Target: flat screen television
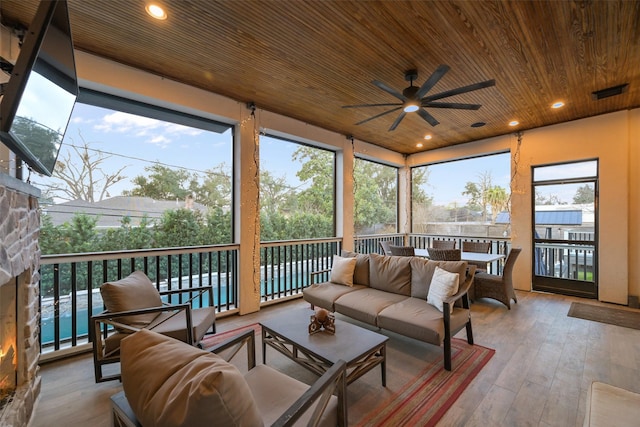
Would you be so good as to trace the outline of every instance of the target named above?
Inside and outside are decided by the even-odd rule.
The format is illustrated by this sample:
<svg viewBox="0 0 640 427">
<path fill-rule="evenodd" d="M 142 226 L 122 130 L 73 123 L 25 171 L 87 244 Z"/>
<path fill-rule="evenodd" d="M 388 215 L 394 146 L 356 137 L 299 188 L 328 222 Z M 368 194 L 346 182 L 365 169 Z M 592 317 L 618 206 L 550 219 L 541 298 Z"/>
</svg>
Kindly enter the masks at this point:
<svg viewBox="0 0 640 427">
<path fill-rule="evenodd" d="M 0 102 L 0 140 L 23 161 L 36 172 L 49 176 L 53 173 L 58 154 L 78 93 L 78 88 L 72 39 L 66 0 L 42 0 L 31 25 L 28 30 Z"/>
</svg>

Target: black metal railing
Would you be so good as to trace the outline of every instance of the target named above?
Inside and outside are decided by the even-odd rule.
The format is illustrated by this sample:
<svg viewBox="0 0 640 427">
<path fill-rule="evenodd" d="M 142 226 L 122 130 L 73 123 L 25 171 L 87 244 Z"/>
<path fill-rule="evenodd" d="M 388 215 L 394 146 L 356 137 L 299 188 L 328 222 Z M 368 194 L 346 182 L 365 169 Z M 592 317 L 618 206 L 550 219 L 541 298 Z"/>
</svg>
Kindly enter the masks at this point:
<svg viewBox="0 0 640 427">
<path fill-rule="evenodd" d="M 217 312 L 237 309 L 238 302 L 238 283 L 237 279 L 238 245 L 214 246 L 126 251 L 42 256 L 40 263 L 40 332 L 41 350 L 42 354 L 83 346 L 90 342 L 89 327 L 91 316 L 105 310 L 99 290 L 102 283 L 121 279 L 136 270 L 141 270 L 150 278 L 158 290 L 174 290 L 202 286 L 211 288 L 205 293 L 191 302 L 193 307 L 215 306 Z M 181 303 L 192 296 L 186 292 L 177 294 L 171 303 Z"/>
<path fill-rule="evenodd" d="M 341 253 L 342 239 L 338 238 L 325 239 L 267 242 L 261 244 L 261 301 L 270 301 L 301 294 L 303 289 L 311 283 L 311 272 L 331 268 L 333 255 Z"/>
</svg>

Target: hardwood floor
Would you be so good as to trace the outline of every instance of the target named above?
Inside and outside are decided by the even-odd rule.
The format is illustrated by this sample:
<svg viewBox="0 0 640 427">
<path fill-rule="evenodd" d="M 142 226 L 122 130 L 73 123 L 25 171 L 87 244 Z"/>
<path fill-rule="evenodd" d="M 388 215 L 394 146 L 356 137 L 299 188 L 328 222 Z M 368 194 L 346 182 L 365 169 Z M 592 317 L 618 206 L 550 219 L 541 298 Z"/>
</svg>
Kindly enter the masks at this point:
<svg viewBox="0 0 640 427">
<path fill-rule="evenodd" d="M 587 386 L 595 379 L 640 393 L 640 330 L 636 330 L 569 317 L 567 313 L 572 300 L 601 305 L 596 301 L 555 295 L 517 291 L 518 301 L 509 311 L 499 303 L 484 298 L 471 305 L 475 343 L 496 349 L 496 353 L 441 420 L 438 426 L 581 426 L 584 416 Z M 43 427 L 51 425 L 105 427 L 111 425 L 109 396 L 120 390 L 122 386 L 117 381 L 95 384 L 93 380 L 93 363 L 90 353 L 62 361 L 48 363 L 41 366 L 42 388 L 30 427 Z M 222 318 L 217 321 L 217 330 L 221 332 L 249 324 L 295 305 L 307 305 L 301 299 L 264 308 L 259 313 Z M 464 338 L 464 331 L 458 335 Z"/>
</svg>

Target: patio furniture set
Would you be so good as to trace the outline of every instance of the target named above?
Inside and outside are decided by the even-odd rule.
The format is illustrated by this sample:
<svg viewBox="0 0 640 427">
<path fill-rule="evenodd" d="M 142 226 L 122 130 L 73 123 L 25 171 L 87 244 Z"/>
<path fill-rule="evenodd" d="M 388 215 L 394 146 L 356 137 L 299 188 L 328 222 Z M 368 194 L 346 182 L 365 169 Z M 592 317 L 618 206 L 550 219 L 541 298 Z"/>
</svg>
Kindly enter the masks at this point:
<svg viewBox="0 0 640 427">
<path fill-rule="evenodd" d="M 268 425 L 292 425 L 295 421 L 314 425 L 347 425 L 346 386 L 377 366 L 381 367 L 381 384 L 386 386 L 386 336 L 338 319 L 335 334 L 324 333 L 310 334 L 305 326 L 314 310 L 296 310 L 261 322 L 263 365 L 255 364 L 255 338 L 253 329 L 205 351 L 197 346 L 206 333 L 215 331 L 215 311 L 211 308 L 191 309 L 189 302 L 175 306 L 162 302 L 162 295 L 144 273 L 138 271 L 123 279 L 103 284 L 101 290 L 107 311 L 93 317 L 95 382 L 121 378 L 124 390 L 111 397 L 115 426 L 151 425 L 160 417 L 172 417 L 172 425 L 212 425 L 211 414 L 233 422 L 246 422 Z M 342 256 L 334 256 L 331 281 L 312 285 L 304 290 L 304 299 L 315 306 L 429 343 L 444 347 L 444 367 L 451 371 L 451 337 L 461 329 L 466 329 L 468 343 L 473 344 L 468 292 L 472 288 L 476 266 L 464 261 L 436 261 L 418 257 L 366 255 L 343 251 Z M 320 376 L 311 387 L 267 366 L 267 347 L 275 350 Z M 248 372 L 243 376 L 229 360 L 246 346 Z M 120 374 L 104 375 L 102 367 L 120 362 Z M 216 354 L 229 349 L 227 358 L 223 359 Z"/>
</svg>

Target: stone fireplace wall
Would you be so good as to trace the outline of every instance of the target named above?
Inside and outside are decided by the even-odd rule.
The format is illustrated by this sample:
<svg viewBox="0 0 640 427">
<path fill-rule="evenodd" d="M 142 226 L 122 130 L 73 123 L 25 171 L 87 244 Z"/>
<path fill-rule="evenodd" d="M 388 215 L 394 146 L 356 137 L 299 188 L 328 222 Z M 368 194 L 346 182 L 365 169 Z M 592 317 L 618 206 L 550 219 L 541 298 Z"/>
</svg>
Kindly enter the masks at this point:
<svg viewBox="0 0 640 427">
<path fill-rule="evenodd" d="M 16 387 L 15 394 L 0 411 L 0 427 L 8 426 L 27 427 L 35 404 L 40 391 L 41 381 L 38 364 L 40 355 L 39 340 L 39 274 L 40 252 L 38 240 L 39 232 L 39 218 L 38 199 L 41 193 L 38 189 L 0 172 L 0 286 L 15 286 L 17 308 L 15 341 L 16 345 L 14 361 L 16 365 Z"/>
</svg>

